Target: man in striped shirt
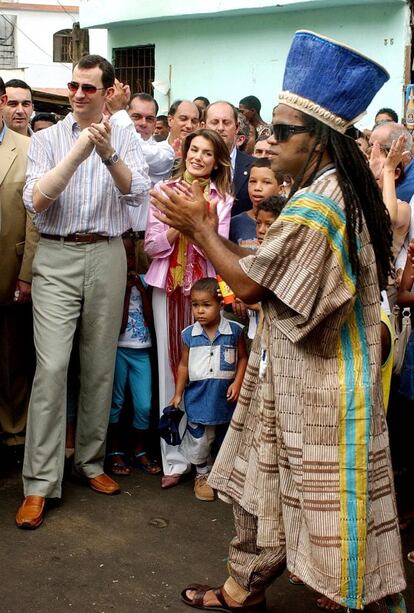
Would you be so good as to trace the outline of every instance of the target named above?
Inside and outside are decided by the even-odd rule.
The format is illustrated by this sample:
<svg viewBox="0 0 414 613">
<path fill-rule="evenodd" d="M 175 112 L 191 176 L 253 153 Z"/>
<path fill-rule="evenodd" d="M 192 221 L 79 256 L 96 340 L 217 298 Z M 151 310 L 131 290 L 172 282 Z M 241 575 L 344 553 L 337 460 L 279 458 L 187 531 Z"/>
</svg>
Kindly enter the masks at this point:
<svg viewBox="0 0 414 613">
<path fill-rule="evenodd" d="M 79 327 L 80 384 L 74 469 L 96 491 L 106 494 L 120 493 L 119 486 L 103 472 L 106 433 L 110 406 L 116 345 L 120 327 L 126 277 L 126 261 L 121 236 L 131 225 L 130 209 L 145 203 L 150 185 L 146 164 L 131 125 L 128 129 L 114 126 L 103 117 L 104 104 L 114 93 L 114 68 L 101 56 L 84 56 L 75 67 L 68 88 L 73 112 L 55 126 L 34 135 L 31 140 L 24 198 L 25 207 L 35 215 L 34 220 L 41 236 L 34 264 L 32 289 L 37 367 L 29 408 L 23 478 L 25 499 L 17 512 L 16 523 L 20 528 L 35 529 L 43 522 L 46 498 L 60 498 L 64 463 L 67 370 L 75 329 Z"/>
</svg>

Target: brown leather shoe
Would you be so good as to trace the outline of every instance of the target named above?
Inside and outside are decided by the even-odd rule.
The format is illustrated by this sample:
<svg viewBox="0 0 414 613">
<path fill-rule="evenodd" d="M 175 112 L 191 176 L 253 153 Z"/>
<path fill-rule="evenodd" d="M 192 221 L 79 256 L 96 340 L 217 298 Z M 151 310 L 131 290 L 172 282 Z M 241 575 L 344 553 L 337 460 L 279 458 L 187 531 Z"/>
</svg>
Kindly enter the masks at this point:
<svg viewBox="0 0 414 613">
<path fill-rule="evenodd" d="M 121 491 L 120 487 L 117 482 L 116 482 L 104 473 L 103 473 L 95 477 L 88 479 L 89 485 L 91 489 L 99 493 L 108 495 L 112 495 L 119 494 Z"/>
<path fill-rule="evenodd" d="M 29 495 L 24 500 L 17 512 L 16 517 L 16 523 L 19 528 L 26 529 L 37 529 L 43 522 L 45 507 L 45 497 L 34 495 Z"/>
</svg>

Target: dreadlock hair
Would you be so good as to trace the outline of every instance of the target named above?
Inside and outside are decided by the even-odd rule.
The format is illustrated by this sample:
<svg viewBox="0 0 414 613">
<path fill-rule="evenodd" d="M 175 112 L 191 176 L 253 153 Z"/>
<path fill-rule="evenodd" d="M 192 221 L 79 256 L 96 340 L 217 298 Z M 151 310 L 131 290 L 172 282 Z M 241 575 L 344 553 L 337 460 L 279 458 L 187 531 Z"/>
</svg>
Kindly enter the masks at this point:
<svg viewBox="0 0 414 613">
<path fill-rule="evenodd" d="M 358 279 L 360 270 L 357 246 L 357 235 L 362 231 L 362 222 L 364 217 L 375 254 L 378 279 L 380 290 L 386 289 L 388 282 L 388 278 L 392 273 L 393 266 L 392 243 L 393 238 L 390 218 L 377 183 L 361 150 L 353 139 L 336 131 L 305 113 L 301 113 L 304 125 L 315 137 L 314 144 L 302 169 L 295 179 L 289 198 L 301 187 L 310 186 L 319 170 L 324 150 L 328 153 L 335 167 L 338 181 L 344 200 L 350 263 L 352 271 Z M 305 174 L 312 160 L 316 160 L 311 175 L 304 180 Z"/>
</svg>

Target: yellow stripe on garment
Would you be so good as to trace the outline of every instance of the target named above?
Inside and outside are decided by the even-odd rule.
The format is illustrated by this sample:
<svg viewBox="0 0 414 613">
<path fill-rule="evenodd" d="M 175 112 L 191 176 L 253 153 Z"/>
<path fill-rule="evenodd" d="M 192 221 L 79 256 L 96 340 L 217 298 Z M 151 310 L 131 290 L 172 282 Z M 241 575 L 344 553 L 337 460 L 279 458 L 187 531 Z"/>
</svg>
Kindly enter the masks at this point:
<svg viewBox="0 0 414 613">
<path fill-rule="evenodd" d="M 341 598 L 345 600 L 348 588 L 348 580 L 347 575 L 341 571 L 346 567 L 349 556 L 348 547 L 348 528 L 343 511 L 346 507 L 347 500 L 346 495 L 347 489 L 346 474 L 341 468 L 346 465 L 346 447 L 344 443 L 346 439 L 345 428 L 345 419 L 347 408 L 346 379 L 345 374 L 345 361 L 342 343 L 340 341 L 338 351 L 338 366 L 339 388 L 339 451 L 340 481 L 340 516 L 341 568 L 340 591 Z"/>
<path fill-rule="evenodd" d="M 369 431 L 371 404 L 370 366 L 363 319 L 362 306 L 357 299 L 354 310 L 342 330 L 338 356 L 339 360 L 340 404 L 339 429 L 340 495 L 341 507 L 340 516 L 341 538 L 341 573 L 340 592 L 344 605 L 353 608 L 362 608 L 365 568 L 367 527 L 368 497 L 367 478 Z"/>
<path fill-rule="evenodd" d="M 310 194 L 307 196 L 300 196 L 292 199 L 281 213 L 280 220 L 307 226 L 313 230 L 323 234 L 336 256 L 341 269 L 344 281 L 348 288 L 351 294 L 355 294 L 355 289 L 356 281 L 350 265 L 348 249 L 348 243 L 346 229 L 346 220 L 344 212 L 340 208 L 337 203 L 319 195 Z"/>
</svg>

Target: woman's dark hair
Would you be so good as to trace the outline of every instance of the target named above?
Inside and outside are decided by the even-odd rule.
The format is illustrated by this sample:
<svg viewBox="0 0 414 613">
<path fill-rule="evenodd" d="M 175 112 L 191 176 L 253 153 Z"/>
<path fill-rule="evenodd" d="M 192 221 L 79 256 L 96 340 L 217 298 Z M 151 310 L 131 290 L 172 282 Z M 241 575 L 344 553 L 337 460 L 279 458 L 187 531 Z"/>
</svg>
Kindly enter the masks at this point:
<svg viewBox="0 0 414 613">
<path fill-rule="evenodd" d="M 392 243 L 393 238 L 390 218 L 379 189 L 370 169 L 366 159 L 357 144 L 353 139 L 336 131 L 305 113 L 301 113 L 304 125 L 314 135 L 315 139 L 306 161 L 300 173 L 296 177 L 289 198 L 301 187 L 309 186 L 320 169 L 320 165 L 324 151 L 328 153 L 335 167 L 339 185 L 341 189 L 344 201 L 349 249 L 349 255 L 352 272 L 358 277 L 360 270 L 357 243 L 357 237 L 362 229 L 362 220 L 365 219 L 375 254 L 379 284 L 381 291 L 388 286 L 388 278 L 392 271 L 393 266 Z M 313 173 L 303 181 L 305 173 L 310 162 L 316 158 Z"/>
<path fill-rule="evenodd" d="M 219 286 L 216 278 L 212 277 L 205 277 L 195 282 L 191 288 L 191 292 L 196 291 L 203 291 L 209 293 L 219 304 L 221 301 L 219 290 Z"/>
<path fill-rule="evenodd" d="M 271 162 L 271 159 L 267 158 L 257 158 L 251 165 L 249 169 L 249 177 L 253 168 L 266 168 L 270 169 L 273 173 L 276 180 L 279 186 L 283 185 L 285 174 L 281 172 L 273 170 Z"/>
<path fill-rule="evenodd" d="M 231 172 L 231 164 L 229 150 L 220 135 L 216 132 L 210 129 L 204 128 L 199 128 L 187 136 L 184 141 L 182 147 L 182 155 L 179 166 L 173 176 L 173 179 L 182 178 L 186 169 L 186 160 L 189 149 L 194 138 L 200 136 L 206 139 L 213 145 L 215 162 L 210 178 L 214 182 L 218 192 L 223 197 L 232 193 Z"/>
</svg>

